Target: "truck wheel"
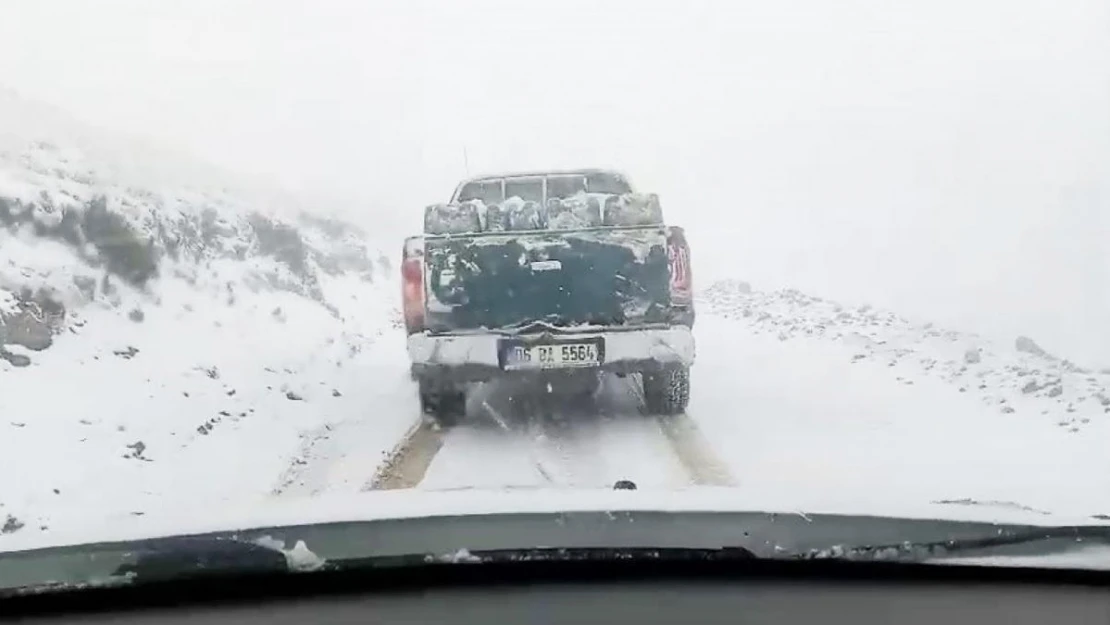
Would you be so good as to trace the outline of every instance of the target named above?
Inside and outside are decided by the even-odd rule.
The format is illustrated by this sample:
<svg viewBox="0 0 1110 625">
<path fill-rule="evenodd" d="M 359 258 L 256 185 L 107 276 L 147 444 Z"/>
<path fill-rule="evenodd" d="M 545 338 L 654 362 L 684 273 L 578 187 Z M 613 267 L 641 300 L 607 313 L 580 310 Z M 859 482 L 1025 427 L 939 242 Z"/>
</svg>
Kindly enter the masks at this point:
<svg viewBox="0 0 1110 625">
<path fill-rule="evenodd" d="M 466 394 L 464 390 L 455 387 L 434 385 L 424 380 L 420 380 L 420 401 L 423 414 L 442 426 L 451 426 L 456 424 L 465 416 L 466 402 Z"/>
<path fill-rule="evenodd" d="M 653 414 L 673 415 L 684 412 L 688 406 L 690 389 L 689 367 L 674 367 L 655 372 L 646 372 L 642 373 L 645 404 L 646 411 Z"/>
</svg>

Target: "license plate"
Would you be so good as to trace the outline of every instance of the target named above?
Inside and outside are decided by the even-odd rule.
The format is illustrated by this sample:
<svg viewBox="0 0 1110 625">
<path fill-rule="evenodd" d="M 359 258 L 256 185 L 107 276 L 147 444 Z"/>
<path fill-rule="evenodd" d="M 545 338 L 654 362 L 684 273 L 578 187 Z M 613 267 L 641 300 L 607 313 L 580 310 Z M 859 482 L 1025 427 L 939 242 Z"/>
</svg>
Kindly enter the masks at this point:
<svg viewBox="0 0 1110 625">
<path fill-rule="evenodd" d="M 504 368 L 509 369 L 536 369 L 590 367 L 599 366 L 602 356 L 599 342 L 567 342 L 565 343 L 535 344 L 531 345 L 518 343 L 506 345 L 504 352 Z"/>
</svg>

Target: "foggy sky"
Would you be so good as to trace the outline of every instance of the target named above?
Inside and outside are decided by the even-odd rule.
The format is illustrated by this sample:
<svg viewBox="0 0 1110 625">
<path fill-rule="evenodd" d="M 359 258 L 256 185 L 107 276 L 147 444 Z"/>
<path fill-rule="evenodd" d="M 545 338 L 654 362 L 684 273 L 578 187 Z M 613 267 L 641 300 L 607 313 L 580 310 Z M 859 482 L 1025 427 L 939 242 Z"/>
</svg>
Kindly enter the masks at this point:
<svg viewBox="0 0 1110 625">
<path fill-rule="evenodd" d="M 254 0 L 128 1 L 5 0 L 0 6 L 0 84 L 61 107 L 86 121 L 155 137 L 229 169 L 263 177 L 308 196 L 319 190 L 352 200 L 343 210 L 365 224 L 386 220 L 399 232 L 418 231 L 422 206 L 445 199 L 459 178 L 469 173 L 553 167 L 612 166 L 627 171 L 641 188 L 659 192 L 670 221 L 686 226 L 693 240 L 696 280 L 703 285 L 721 276 L 748 279 L 758 288 L 794 287 L 851 303 L 867 303 L 1012 341 L 1019 332 L 1082 362 L 1110 364 L 1110 73 L 1110 4 L 1104 0 L 763 0 L 759 2 L 534 2 Z"/>
</svg>

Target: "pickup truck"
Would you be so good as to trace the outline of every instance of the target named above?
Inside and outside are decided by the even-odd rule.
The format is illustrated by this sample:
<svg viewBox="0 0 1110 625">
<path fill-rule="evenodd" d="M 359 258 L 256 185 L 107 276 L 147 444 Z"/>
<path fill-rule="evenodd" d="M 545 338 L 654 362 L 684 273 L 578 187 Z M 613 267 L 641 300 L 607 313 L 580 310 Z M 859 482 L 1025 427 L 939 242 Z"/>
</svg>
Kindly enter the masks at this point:
<svg viewBox="0 0 1110 625">
<path fill-rule="evenodd" d="M 595 169 L 578 170 L 516 173 L 472 178 L 459 184 L 449 202 L 425 207 L 423 234 L 405 239 L 401 266 L 403 310 L 411 368 L 424 414 L 448 426 L 465 416 L 468 389 L 475 383 L 508 380 L 529 392 L 551 392 L 554 385 L 592 394 L 605 374 L 639 377 L 646 413 L 675 414 L 686 410 L 690 389 L 689 370 L 695 359 L 691 256 L 682 228 L 665 225 L 658 195 L 637 193 L 622 173 Z"/>
</svg>

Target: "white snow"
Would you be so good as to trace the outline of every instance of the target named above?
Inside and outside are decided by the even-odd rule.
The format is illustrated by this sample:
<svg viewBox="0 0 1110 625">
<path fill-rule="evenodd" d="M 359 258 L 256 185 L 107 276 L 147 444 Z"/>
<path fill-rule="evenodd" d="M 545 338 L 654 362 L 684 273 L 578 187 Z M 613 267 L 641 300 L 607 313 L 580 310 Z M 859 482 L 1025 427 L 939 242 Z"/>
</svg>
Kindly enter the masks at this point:
<svg viewBox="0 0 1110 625">
<path fill-rule="evenodd" d="M 296 572 L 305 572 L 317 570 L 325 566 L 326 561 L 309 549 L 303 540 L 297 540 L 292 548 L 287 548 L 284 541 L 267 536 L 254 541 L 261 546 L 281 552 L 285 557 L 289 570 Z"/>
<path fill-rule="evenodd" d="M 304 445 L 306 436 L 336 424 L 359 435 L 359 448 L 387 452 L 406 426 L 412 407 L 401 413 L 374 409 L 384 399 L 402 409 L 406 401 L 390 394 L 404 378 L 384 361 L 404 359 L 387 318 L 367 306 L 365 313 L 379 328 L 370 334 L 348 328 L 321 307 L 290 294 L 245 296 L 232 307 L 216 299 L 188 298 L 193 310 L 183 309 L 184 294 L 172 294 L 161 307 L 146 307 L 141 325 L 111 311 L 89 310 L 81 318 L 86 324 L 34 358 L 33 364 L 23 370 L 0 364 L 0 411 L 5 417 L 0 452 L 12 469 L 0 472 L 0 511 L 47 529 L 59 515 L 84 515 L 94 509 L 98 515 L 144 514 L 173 501 L 206 502 L 213 507 L 248 496 L 262 498 L 281 486 L 277 481 L 299 452 L 315 453 Z M 371 456 L 363 470 L 371 474 L 376 464 Z M 139 351 L 129 358 L 124 351 L 133 346 Z M 382 336 L 392 347 L 374 345 Z M 270 313 L 280 307 L 281 320 Z"/>
<path fill-rule="evenodd" d="M 477 563 L 482 561 L 480 558 L 474 555 L 468 550 L 463 547 L 453 552 L 437 555 L 430 555 L 425 559 L 430 562 L 437 562 L 454 564 L 467 563 Z"/>
<path fill-rule="evenodd" d="M 451 432 L 418 488 L 429 490 L 474 489 L 527 487 L 562 488 L 608 488 L 620 479 L 632 479 L 641 487 L 656 489 L 684 488 L 690 484 L 688 477 L 656 425 L 633 410 L 629 415 L 628 383 L 609 377 L 588 412 L 584 406 L 572 406 L 553 397 L 555 412 L 549 416 L 530 414 L 531 408 L 514 409 L 512 405 L 495 405 L 495 399 L 486 397 L 490 389 L 479 390 L 470 410 L 471 420 Z M 594 410 L 600 412 L 599 417 L 588 414 Z"/>
<path fill-rule="evenodd" d="M 0 338 L 0 543 L 17 534 L 48 533 L 70 519 L 139 517 L 169 505 L 208 510 L 300 489 L 321 492 L 342 484 L 301 468 L 318 454 L 342 455 L 326 434 L 355 435 L 368 475 L 409 425 L 414 408 L 406 373 L 395 365 L 405 359 L 392 269 L 372 239 L 345 223 L 300 219 L 294 206 L 251 191 L 230 191 L 207 174 L 131 145 L 131 151 L 82 127 L 0 93 L 0 146 L 0 200 L 34 202 L 35 221 L 0 229 Z M 144 284 L 132 284 L 93 261 L 87 250 L 58 238 L 38 237 L 33 228 L 54 224 L 62 209 L 80 211 L 98 194 L 140 240 L 152 239 L 161 251 L 159 273 Z M 53 344 L 41 351 L 26 350 L 2 337 L 24 317 L 41 325 L 45 318 L 37 312 L 20 313 L 20 293 L 44 290 L 66 310 L 52 328 Z M 176 259 L 167 247 L 191 226 L 203 230 L 193 239 L 183 239 Z M 24 133 L 38 127 L 51 141 L 29 140 Z"/>
<path fill-rule="evenodd" d="M 17 299 L 13 293 L 6 291 L 0 290 L 0 313 L 14 314 L 17 309 Z"/>
<path fill-rule="evenodd" d="M 1110 426 L 1106 397 L 1110 374 L 1087 371 L 1052 356 L 1039 357 L 971 335 L 907 321 L 891 313 L 868 308 L 852 309 L 792 291 L 763 293 L 737 282 L 724 282 L 702 291 L 696 328 L 698 358 L 693 368 L 693 398 L 688 413 L 735 481 L 735 495 L 749 501 L 834 501 L 858 512 L 894 503 L 957 515 L 971 508 L 1003 516 L 1015 510 L 1046 518 L 1061 514 L 1090 518 L 1110 509 L 1110 459 L 1102 451 Z M 562 408 L 546 424 L 499 427 L 481 407 L 471 409 L 472 421 L 450 433 L 420 487 L 437 490 L 496 487 L 601 487 L 626 478 L 652 489 L 689 487 L 691 478 L 678 467 L 658 425 L 638 414 L 634 388 L 614 379 L 599 399 L 600 417 L 590 418 Z M 969 350 L 980 356 L 975 363 L 966 362 Z"/>
<path fill-rule="evenodd" d="M 275 523 L 616 505 L 668 509 L 745 509 L 882 514 L 1042 523 L 1093 522 L 1110 507 L 1110 467 L 1101 450 L 1106 420 L 1058 424 L 1069 412 L 1063 396 L 1020 392 L 1006 366 L 1035 366 L 1018 352 L 961 335 L 899 323 L 871 325 L 871 310 L 836 319 L 835 305 L 799 299 L 797 293 L 751 293 L 735 287 L 710 289 L 701 300 L 691 416 L 738 481 L 733 488 L 694 487 L 656 424 L 635 412 L 635 389 L 626 381 L 608 380 L 596 403 L 600 418 L 558 408 L 546 423 L 483 410 L 482 392 L 470 403 L 473 420 L 450 432 L 417 491 L 361 493 L 385 454 L 413 422 L 415 396 L 404 370 L 404 339 L 385 314 L 359 318 L 377 334 L 344 334 L 346 327 L 315 304 L 290 294 L 253 294 L 232 306 L 178 287 L 167 290 L 163 306 L 150 308 L 141 326 L 105 309 L 85 312 L 85 326 L 39 355 L 31 368 L 0 371 L 25 383 L 6 388 L 0 402 L 24 415 L 1 441 L 5 458 L 19 457 L 19 473 L 3 473 L 4 512 L 17 515 L 27 526 L 0 539 L 3 549 L 146 532 L 194 531 Z M 944 352 L 956 360 L 966 349 L 973 342 L 984 356 L 972 378 L 990 385 L 961 392 L 963 377 L 946 378 Z M 130 360 L 111 354 L 139 328 L 143 343 Z M 1063 371 L 1060 376 L 1076 402 L 1088 376 Z M 636 481 L 639 491 L 608 491 L 619 478 Z M 43 394 L 40 390 L 66 379 L 65 394 Z M 277 304 L 284 308 L 283 323 L 267 314 Z M 1011 413 L 1001 411 L 998 397 L 1020 407 Z M 1042 375 L 1064 366 L 1047 363 Z M 288 400 L 287 389 L 305 400 Z"/>
<path fill-rule="evenodd" d="M 710 292 L 700 303 L 716 313 L 698 318 L 699 356 L 694 375 L 695 391 L 689 412 L 724 453 L 744 489 L 805 493 L 811 491 L 843 493 L 865 508 L 869 501 L 891 498 L 923 502 L 954 501 L 1004 502 L 1047 512 L 1110 509 L 1110 458 L 1102 450 L 1110 432 L 1110 414 L 1098 398 L 1110 384 L 1110 374 L 1071 371 L 1061 362 L 1035 358 L 967 335 L 911 324 L 883 311 L 846 309 L 790 291 L 775 293 L 746 293 L 734 286 Z M 965 364 L 963 354 L 970 348 L 981 349 L 981 363 Z M 1023 393 L 1026 383 L 1051 381 L 1045 389 Z M 1048 390 L 1054 385 L 1064 389 L 1058 396 Z"/>
<path fill-rule="evenodd" d="M 393 265 L 379 250 L 401 247 L 347 227 L 338 233 L 249 193 L 175 179 L 177 169 L 147 176 L 147 162 L 132 156 L 119 166 L 87 136 L 44 142 L 6 135 L 0 147 L 0 197 L 32 204 L 33 221 L 0 230 L 0 315 L 24 315 L 25 290 L 47 289 L 66 309 L 46 350 L 5 344 L 0 369 L 0 551 L 66 542 L 292 523 L 502 511 L 591 509 L 774 510 L 795 513 L 839 512 L 1043 523 L 1102 522 L 1110 509 L 1110 372 L 1090 371 L 1051 354 L 1031 353 L 1026 342 L 998 342 L 868 308 L 849 308 L 794 291 L 754 291 L 739 281 L 712 285 L 699 296 L 692 401 L 685 427 L 705 439 L 681 452 L 674 433 L 642 413 L 635 381 L 608 379 L 593 403 L 577 406 L 547 397 L 544 409 L 523 407 L 511 389 L 484 386 L 470 399 L 470 419 L 446 434 L 419 487 L 406 492 L 365 492 L 380 465 L 419 418 L 415 386 L 410 378 Z M 62 208 L 80 209 L 98 194 L 133 230 L 165 251 L 158 276 L 138 285 L 108 274 L 86 248 L 35 234 L 35 228 L 56 225 Z M 610 359 L 651 348 L 640 334 L 609 338 Z M 731 486 L 707 488 L 690 461 L 727 472 Z M 678 332 L 658 336 L 669 352 L 692 353 L 693 345 Z M 177 260 L 167 252 L 175 236 L 193 228 L 204 232 L 183 239 Z M 296 544 L 288 553 L 304 566 L 314 566 L 306 547 Z M 637 482 L 637 491 L 610 491 L 617 479 Z M 479 348 L 468 337 L 452 358 Z"/>
</svg>

